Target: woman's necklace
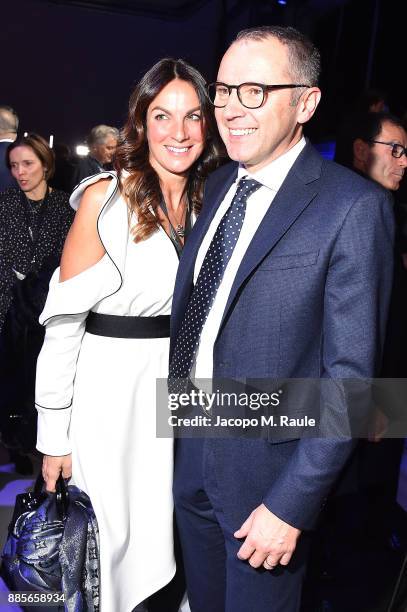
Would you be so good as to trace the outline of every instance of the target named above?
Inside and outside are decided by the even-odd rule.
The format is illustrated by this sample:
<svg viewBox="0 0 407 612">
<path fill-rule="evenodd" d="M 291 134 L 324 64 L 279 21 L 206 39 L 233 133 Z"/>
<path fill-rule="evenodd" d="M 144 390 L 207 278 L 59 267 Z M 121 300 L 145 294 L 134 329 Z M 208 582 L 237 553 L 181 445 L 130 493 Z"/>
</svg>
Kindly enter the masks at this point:
<svg viewBox="0 0 407 612">
<path fill-rule="evenodd" d="M 28 197 L 26 193 L 22 192 L 25 202 L 23 201 L 23 208 L 27 227 L 32 246 L 32 252 L 31 265 L 35 264 L 37 244 L 40 231 L 43 223 L 48 201 L 50 190 L 47 185 L 44 197 L 40 200 L 33 200 Z"/>
<path fill-rule="evenodd" d="M 29 198 L 26 194 L 24 194 L 26 199 L 27 204 L 27 211 L 28 213 L 27 218 L 28 230 L 31 241 L 34 242 L 34 229 L 38 220 L 40 211 L 41 211 L 45 197 L 39 200 L 33 200 Z"/>
<path fill-rule="evenodd" d="M 171 210 L 171 215 L 175 222 L 176 223 L 172 223 L 170 217 L 170 212 L 163 198 L 160 204 L 163 211 L 169 223 L 170 228 L 170 232 L 173 231 L 178 238 L 185 238 L 185 230 L 187 214 L 189 210 L 188 203 L 182 207 L 181 215 L 177 216 L 173 210 Z M 182 222 L 184 219 L 184 223 Z"/>
<path fill-rule="evenodd" d="M 176 226 L 173 225 L 174 230 L 176 233 L 180 238 L 184 238 L 185 234 L 185 224 L 182 224 L 181 221 L 185 215 L 186 213 L 186 207 L 184 207 L 179 220 L 177 218 L 173 210 L 171 213 L 176 222 Z"/>
</svg>

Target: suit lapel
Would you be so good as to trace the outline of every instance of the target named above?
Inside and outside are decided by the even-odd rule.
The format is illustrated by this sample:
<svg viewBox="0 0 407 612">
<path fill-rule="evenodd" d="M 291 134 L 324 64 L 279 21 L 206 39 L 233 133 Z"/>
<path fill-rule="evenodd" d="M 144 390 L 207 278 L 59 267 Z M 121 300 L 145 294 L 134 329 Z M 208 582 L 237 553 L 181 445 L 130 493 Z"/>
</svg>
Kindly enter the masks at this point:
<svg viewBox="0 0 407 612">
<path fill-rule="evenodd" d="M 317 194 L 318 190 L 315 181 L 320 175 L 322 161 L 319 155 L 309 144 L 303 151 L 288 174 L 284 182 L 275 197 L 252 240 L 238 270 L 230 292 L 223 316 L 222 323 L 241 285 L 266 256 L 271 251 Z"/>
</svg>

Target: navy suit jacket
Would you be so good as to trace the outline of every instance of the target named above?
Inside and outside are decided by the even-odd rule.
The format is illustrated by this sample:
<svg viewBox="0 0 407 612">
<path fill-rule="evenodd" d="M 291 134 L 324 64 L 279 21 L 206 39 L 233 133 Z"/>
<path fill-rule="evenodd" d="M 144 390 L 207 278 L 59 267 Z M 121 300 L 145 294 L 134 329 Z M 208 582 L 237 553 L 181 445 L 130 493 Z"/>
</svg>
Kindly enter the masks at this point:
<svg viewBox="0 0 407 612">
<path fill-rule="evenodd" d="M 292 167 L 253 238 L 239 268 L 230 293 L 214 348 L 214 378 L 242 379 L 246 378 L 285 379 L 293 378 L 336 379 L 374 377 L 379 368 L 392 280 L 393 211 L 390 198 L 384 190 L 343 167 L 323 159 L 311 145 L 307 144 Z M 215 455 L 216 478 L 226 517 L 234 527 L 238 528 L 254 508 L 262 502 L 273 512 L 288 523 L 302 529 L 312 528 L 333 483 L 352 451 L 352 439 L 308 438 L 280 441 L 253 439 L 206 440 L 207 446 Z M 198 249 L 218 207 L 236 177 L 237 163 L 229 163 L 212 174 L 207 181 L 202 211 L 184 249 L 176 281 L 171 322 L 171 353 L 193 286 L 193 272 Z"/>
<path fill-rule="evenodd" d="M 0 192 L 10 187 L 18 187 L 17 183 L 11 174 L 8 168 L 7 168 L 5 159 L 8 146 L 12 143 L 8 142 L 0 142 Z"/>
</svg>

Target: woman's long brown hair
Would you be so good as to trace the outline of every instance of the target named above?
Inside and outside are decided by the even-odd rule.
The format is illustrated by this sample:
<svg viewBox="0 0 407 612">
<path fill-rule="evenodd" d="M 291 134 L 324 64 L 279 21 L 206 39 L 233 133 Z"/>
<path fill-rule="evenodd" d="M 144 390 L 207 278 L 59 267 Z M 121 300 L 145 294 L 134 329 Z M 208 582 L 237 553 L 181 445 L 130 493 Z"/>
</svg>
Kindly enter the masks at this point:
<svg viewBox="0 0 407 612">
<path fill-rule="evenodd" d="M 138 222 L 133 231 L 136 242 L 144 240 L 158 229 L 157 218 L 154 213 L 159 205 L 161 194 L 158 175 L 149 162 L 149 151 L 147 139 L 146 118 L 148 108 L 153 100 L 168 83 L 177 78 L 192 84 L 197 94 L 200 103 L 202 120 L 204 125 L 205 143 L 204 151 L 189 171 L 186 188 L 189 204 L 194 213 L 198 213 L 202 202 L 204 181 L 209 173 L 219 165 L 223 150 L 219 139 L 211 105 L 206 95 L 205 82 L 201 74 L 186 62 L 180 59 L 165 58 L 156 63 L 144 76 L 137 85 L 130 98 L 128 118 L 121 134 L 121 138 L 116 151 L 115 166 L 120 180 L 121 188 L 129 203 L 130 211 L 135 213 Z M 127 171 L 129 175 L 123 178 L 123 171 Z"/>
</svg>

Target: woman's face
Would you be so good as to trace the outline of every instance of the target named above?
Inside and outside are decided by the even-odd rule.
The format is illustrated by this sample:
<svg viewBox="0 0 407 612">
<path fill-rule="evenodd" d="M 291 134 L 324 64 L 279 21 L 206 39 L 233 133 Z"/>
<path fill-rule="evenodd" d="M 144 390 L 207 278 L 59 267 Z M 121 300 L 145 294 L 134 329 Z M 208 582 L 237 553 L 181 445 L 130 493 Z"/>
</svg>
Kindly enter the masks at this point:
<svg viewBox="0 0 407 612">
<path fill-rule="evenodd" d="M 45 181 L 44 175 L 45 173 L 45 169 L 41 161 L 31 147 L 22 145 L 15 148 L 10 152 L 9 157 L 12 175 L 16 179 L 21 190 L 25 192 L 28 195 L 38 187 Z"/>
<path fill-rule="evenodd" d="M 204 148 L 204 132 L 199 99 L 194 87 L 188 82 L 178 79 L 174 79 L 163 88 L 150 104 L 147 111 L 147 139 L 149 147 L 149 159 L 152 166 L 156 171 L 160 178 L 164 178 L 170 174 L 184 175 L 201 154 Z"/>
</svg>

